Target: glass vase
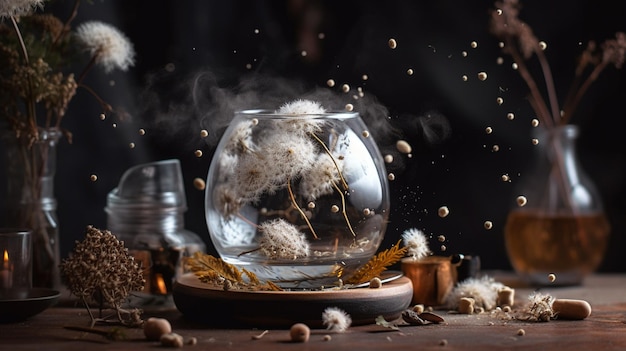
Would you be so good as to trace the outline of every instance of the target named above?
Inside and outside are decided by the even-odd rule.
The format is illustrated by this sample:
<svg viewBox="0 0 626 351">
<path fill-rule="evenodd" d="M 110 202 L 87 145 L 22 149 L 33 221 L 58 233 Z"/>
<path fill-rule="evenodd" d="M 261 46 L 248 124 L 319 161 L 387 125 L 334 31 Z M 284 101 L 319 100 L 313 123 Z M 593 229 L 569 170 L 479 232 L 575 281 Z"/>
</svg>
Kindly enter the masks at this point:
<svg viewBox="0 0 626 351">
<path fill-rule="evenodd" d="M 597 269 L 603 258 L 610 232 L 610 225 L 605 215 L 600 197 L 593 183 L 581 167 L 575 145 L 579 130 L 575 125 L 566 125 L 549 129 L 539 128 L 536 135 L 537 147 L 536 163 L 533 169 L 525 174 L 525 178 L 517 193 L 526 198 L 526 204 L 522 201 L 509 213 L 505 227 L 505 242 L 509 259 L 516 272 L 531 284 L 538 285 L 576 285 L 581 284 L 585 276 Z"/>
<path fill-rule="evenodd" d="M 5 158 L 7 189 L 7 195 L 5 201 L 6 214 L 5 225 L 11 227 L 27 228 L 32 230 L 32 283 L 34 287 L 41 287 L 57 289 L 61 285 L 60 273 L 58 266 L 60 262 L 59 227 L 56 213 L 57 203 L 54 193 L 54 178 L 56 170 L 56 150 L 57 144 L 62 135 L 60 130 L 52 128 L 50 129 L 39 129 L 38 136 L 35 140 L 6 131 L 2 133 L 2 140 L 5 151 Z"/>
<path fill-rule="evenodd" d="M 358 113 L 345 112 L 298 116 L 282 115 L 260 110 L 250 110 L 237 113 L 219 142 L 208 172 L 206 195 L 206 219 L 212 242 L 223 260 L 252 272 L 261 280 L 269 280 L 284 288 L 312 289 L 340 284 L 340 279 L 346 279 L 375 254 L 383 238 L 389 213 L 389 191 L 383 160 L 375 143 Z"/>
</svg>

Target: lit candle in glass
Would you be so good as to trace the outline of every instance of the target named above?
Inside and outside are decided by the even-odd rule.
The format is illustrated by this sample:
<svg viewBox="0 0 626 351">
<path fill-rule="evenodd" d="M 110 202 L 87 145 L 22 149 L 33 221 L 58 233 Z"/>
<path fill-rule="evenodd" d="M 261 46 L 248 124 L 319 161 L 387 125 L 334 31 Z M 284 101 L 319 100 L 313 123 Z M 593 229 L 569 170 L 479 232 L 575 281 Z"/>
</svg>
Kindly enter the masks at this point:
<svg viewBox="0 0 626 351">
<path fill-rule="evenodd" d="M 10 261 L 8 251 L 4 248 L 3 255 L 2 267 L 0 271 L 0 287 L 4 289 L 12 288 L 13 282 L 13 268 Z"/>
<path fill-rule="evenodd" d="M 32 274 L 31 231 L 24 229 L 0 228 L 0 297 L 5 298 L 12 298 L 25 295 L 32 287 Z"/>
</svg>

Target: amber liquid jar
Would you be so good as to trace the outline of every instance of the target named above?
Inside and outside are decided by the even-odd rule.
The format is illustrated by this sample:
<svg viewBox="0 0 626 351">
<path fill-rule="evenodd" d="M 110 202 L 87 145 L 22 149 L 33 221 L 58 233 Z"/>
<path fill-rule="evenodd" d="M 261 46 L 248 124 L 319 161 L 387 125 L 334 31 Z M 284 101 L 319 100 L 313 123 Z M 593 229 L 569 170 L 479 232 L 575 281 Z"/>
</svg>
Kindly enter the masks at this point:
<svg viewBox="0 0 626 351">
<path fill-rule="evenodd" d="M 535 167 L 526 173 L 517 194 L 526 197 L 527 203 L 523 206 L 518 206 L 509 213 L 505 227 L 505 240 L 507 253 L 511 264 L 517 273 L 532 285 L 577 285 L 582 283 L 585 277 L 596 270 L 602 261 L 610 234 L 610 224 L 603 210 L 601 199 L 592 182 L 582 169 L 575 148 L 575 141 L 578 135 L 578 127 L 570 125 L 547 129 L 539 129 L 536 136 L 538 141 Z"/>
</svg>

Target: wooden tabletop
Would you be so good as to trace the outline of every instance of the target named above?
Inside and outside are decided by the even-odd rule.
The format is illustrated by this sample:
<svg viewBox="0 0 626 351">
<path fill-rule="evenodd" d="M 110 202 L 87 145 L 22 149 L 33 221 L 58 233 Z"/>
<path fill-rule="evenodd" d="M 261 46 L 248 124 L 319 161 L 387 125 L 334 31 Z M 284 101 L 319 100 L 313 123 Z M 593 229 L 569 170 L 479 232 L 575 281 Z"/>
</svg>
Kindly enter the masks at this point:
<svg viewBox="0 0 626 351">
<path fill-rule="evenodd" d="M 330 333 L 323 329 L 313 329 L 310 340 L 304 344 L 290 342 L 289 331 L 285 329 L 273 329 L 256 339 L 264 330 L 247 328 L 223 329 L 211 327 L 186 320 L 174 306 L 146 309 L 144 319 L 151 316 L 166 318 L 172 323 L 173 331 L 183 336 L 185 340 L 196 338 L 197 345 L 185 345 L 183 349 L 210 350 L 353 350 L 501 350 L 563 349 L 572 350 L 626 350 L 626 274 L 588 276 L 583 286 L 545 288 L 540 290 L 557 298 L 584 299 L 592 305 L 593 312 L 587 319 L 579 321 L 555 320 L 543 323 L 526 322 L 500 319 L 491 314 L 467 315 L 454 314 L 447 311 L 434 311 L 445 318 L 445 323 L 419 326 L 402 326 L 396 331 L 376 325 L 353 326 L 343 333 Z M 124 329 L 127 337 L 124 341 L 108 341 L 101 336 L 65 329 L 69 325 L 88 326 L 89 318 L 85 309 L 70 306 L 66 303 L 59 304 L 24 322 L 0 324 L 0 350 L 90 350 L 153 350 L 160 347 L 160 343 L 145 341 L 142 329 Z M 516 304 L 521 304 L 534 289 L 520 285 L 512 275 L 493 273 L 495 278 L 516 289 Z M 519 335 L 520 328 L 524 330 L 524 335 Z"/>
</svg>

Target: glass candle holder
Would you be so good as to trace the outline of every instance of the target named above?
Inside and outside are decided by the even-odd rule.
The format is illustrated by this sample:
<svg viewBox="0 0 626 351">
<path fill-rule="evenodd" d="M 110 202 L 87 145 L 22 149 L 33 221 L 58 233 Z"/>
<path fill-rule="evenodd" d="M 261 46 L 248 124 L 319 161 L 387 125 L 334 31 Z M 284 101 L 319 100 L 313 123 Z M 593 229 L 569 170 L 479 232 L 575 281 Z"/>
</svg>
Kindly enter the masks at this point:
<svg viewBox="0 0 626 351">
<path fill-rule="evenodd" d="M 0 297 L 5 298 L 15 298 L 21 295 L 26 296 L 32 287 L 32 270 L 31 231 L 26 229 L 0 228 Z"/>
</svg>

